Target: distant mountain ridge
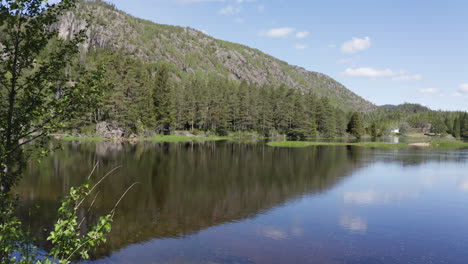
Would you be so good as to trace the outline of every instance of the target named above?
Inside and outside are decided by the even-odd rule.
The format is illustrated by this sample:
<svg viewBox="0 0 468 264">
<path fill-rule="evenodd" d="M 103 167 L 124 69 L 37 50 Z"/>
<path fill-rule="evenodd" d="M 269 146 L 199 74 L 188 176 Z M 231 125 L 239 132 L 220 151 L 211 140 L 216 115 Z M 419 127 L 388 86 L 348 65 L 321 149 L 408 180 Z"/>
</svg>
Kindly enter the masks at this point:
<svg viewBox="0 0 468 264">
<path fill-rule="evenodd" d="M 243 80 L 260 85 L 278 85 L 283 84 L 304 92 L 311 91 L 322 97 L 327 96 L 333 105 L 348 111 L 370 111 L 376 109 L 375 105 L 359 96 L 328 76 L 318 72 L 311 72 L 299 67 L 290 65 L 258 50 L 242 45 L 216 39 L 197 30 L 175 26 L 163 25 L 131 16 L 109 4 L 102 1 L 79 1 L 76 10 L 63 16 L 57 26 L 61 37 L 67 38 L 75 31 L 86 27 L 86 20 L 89 20 L 88 34 L 89 38 L 84 46 L 84 53 L 91 48 L 111 49 L 125 55 L 129 55 L 140 59 L 146 62 L 167 62 L 177 66 L 180 71 L 191 73 L 215 73 L 232 79 Z M 91 19 L 87 15 L 91 13 Z"/>
<path fill-rule="evenodd" d="M 395 105 L 391 105 L 389 104 L 380 106 L 379 108 L 389 111 L 400 112 L 409 113 L 407 114 L 422 113 L 431 111 L 431 109 L 425 106 L 419 104 L 407 103 L 403 103 L 405 104 Z"/>
</svg>

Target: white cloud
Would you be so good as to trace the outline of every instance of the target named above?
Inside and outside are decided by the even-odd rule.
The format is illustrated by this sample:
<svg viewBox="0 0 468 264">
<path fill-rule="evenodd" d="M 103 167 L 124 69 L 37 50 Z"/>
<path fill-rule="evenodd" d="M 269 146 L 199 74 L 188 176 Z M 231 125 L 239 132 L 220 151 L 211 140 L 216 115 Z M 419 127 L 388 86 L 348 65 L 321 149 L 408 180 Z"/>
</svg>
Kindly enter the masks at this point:
<svg viewBox="0 0 468 264">
<path fill-rule="evenodd" d="M 376 69 L 368 67 L 363 67 L 359 68 L 355 68 L 355 69 L 351 68 L 347 68 L 344 73 L 346 75 L 352 77 L 365 77 L 370 78 L 387 77 L 391 77 L 396 75 L 397 74 L 393 71 L 389 69 Z"/>
<path fill-rule="evenodd" d="M 464 83 L 460 85 L 458 91 L 460 93 L 464 94 L 468 94 L 468 83 Z"/>
<path fill-rule="evenodd" d="M 219 14 L 223 15 L 227 15 L 236 14 L 240 12 L 241 10 L 241 8 L 240 7 L 236 7 L 232 5 L 229 5 L 223 8 L 219 11 Z"/>
<path fill-rule="evenodd" d="M 297 50 L 304 50 L 308 48 L 308 45 L 302 44 L 295 44 L 294 48 Z"/>
<path fill-rule="evenodd" d="M 377 69 L 370 67 L 361 67 L 359 68 L 347 68 L 344 73 L 346 76 L 353 77 L 364 77 L 373 79 L 383 77 L 390 77 L 394 81 L 415 81 L 422 80 L 422 74 L 411 74 L 404 71 L 394 71 L 390 69 Z M 344 63 L 348 63 L 348 60 L 341 60 L 338 62 Z"/>
<path fill-rule="evenodd" d="M 397 81 L 417 81 L 422 80 L 422 76 L 421 74 L 417 74 L 411 75 L 412 74 L 401 73 L 401 74 L 392 78 L 392 80 Z"/>
<path fill-rule="evenodd" d="M 303 39 L 309 36 L 310 34 L 310 32 L 306 31 L 300 31 L 302 32 L 298 32 L 296 33 L 296 37 L 300 39 Z"/>
<path fill-rule="evenodd" d="M 294 28 L 288 27 L 282 27 L 280 28 L 276 28 L 270 29 L 266 31 L 260 33 L 261 37 L 262 36 L 277 38 L 285 38 L 291 35 L 295 30 Z"/>
<path fill-rule="evenodd" d="M 420 89 L 419 92 L 425 94 L 435 94 L 440 92 L 440 90 L 439 89 L 431 88 L 426 88 L 424 89 Z"/>
<path fill-rule="evenodd" d="M 351 40 L 344 42 L 341 47 L 341 51 L 344 53 L 350 53 L 350 54 L 365 50 L 370 48 L 371 46 L 371 41 L 369 37 L 364 37 L 366 38 L 354 38 Z"/>
</svg>

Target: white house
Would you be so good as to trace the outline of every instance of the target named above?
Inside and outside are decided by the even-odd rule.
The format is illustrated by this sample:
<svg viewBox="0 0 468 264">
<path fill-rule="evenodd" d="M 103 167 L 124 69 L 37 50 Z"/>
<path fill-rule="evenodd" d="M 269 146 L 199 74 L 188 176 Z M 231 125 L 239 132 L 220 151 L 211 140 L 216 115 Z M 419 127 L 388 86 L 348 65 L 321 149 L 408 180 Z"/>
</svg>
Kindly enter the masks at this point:
<svg viewBox="0 0 468 264">
<path fill-rule="evenodd" d="M 399 128 L 393 128 L 392 130 L 391 128 L 391 133 L 400 133 L 400 132 Z"/>
</svg>

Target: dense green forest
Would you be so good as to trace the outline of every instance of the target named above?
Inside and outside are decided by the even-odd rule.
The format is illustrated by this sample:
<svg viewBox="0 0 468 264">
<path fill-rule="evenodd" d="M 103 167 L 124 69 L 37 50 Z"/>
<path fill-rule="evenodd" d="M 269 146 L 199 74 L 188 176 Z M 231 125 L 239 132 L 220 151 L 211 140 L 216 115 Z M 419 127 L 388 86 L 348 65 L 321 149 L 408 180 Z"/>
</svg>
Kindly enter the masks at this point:
<svg viewBox="0 0 468 264">
<path fill-rule="evenodd" d="M 398 106 L 383 106 L 374 111 L 362 112 L 345 111 L 332 105 L 328 97 L 321 97 L 311 92 L 305 92 L 283 85 L 265 85 L 261 86 L 244 81 L 237 81 L 214 74 L 188 73 L 181 71 L 174 65 L 164 62 L 147 63 L 129 56 L 119 56 L 113 50 L 93 49 L 80 61 L 89 67 L 104 64 L 106 69 L 105 79 L 109 86 L 101 103 L 86 116 L 73 124 L 79 133 L 90 134 L 94 133 L 96 123 L 104 121 L 115 121 L 124 128 L 127 135 L 134 133 L 143 136 L 150 136 L 154 134 L 170 134 L 177 130 L 186 130 L 194 132 L 202 131 L 206 134 L 228 135 L 232 133 L 249 132 L 264 136 L 286 135 L 291 139 L 344 137 L 349 135 L 359 138 L 365 135 L 376 137 L 390 134 L 393 129 L 399 129 L 401 133 L 417 132 L 439 134 L 450 134 L 458 138 L 468 136 L 468 114 L 460 112 L 433 111 L 425 107 L 414 104 L 405 104 Z"/>
<path fill-rule="evenodd" d="M 347 129 L 349 114 L 331 105 L 328 98 L 318 96 L 311 92 L 303 93 L 286 85 L 272 86 L 266 85 L 260 86 L 244 81 L 240 82 L 216 75 L 180 73 L 174 66 L 166 63 L 145 63 L 129 57 L 117 58 L 111 51 L 96 50 L 88 54 L 87 65 L 106 63 L 106 79 L 110 84 L 110 88 L 106 93 L 104 100 L 84 119 L 75 123 L 82 132 L 92 132 L 96 123 L 103 121 L 116 121 L 125 128 L 126 132 L 141 134 L 149 133 L 168 134 L 176 130 L 195 130 L 208 131 L 221 135 L 226 135 L 230 132 L 254 131 L 265 136 L 273 136 L 277 134 L 287 134 L 294 138 L 317 137 L 319 132 L 323 137 L 334 137 L 344 135 Z"/>
</svg>

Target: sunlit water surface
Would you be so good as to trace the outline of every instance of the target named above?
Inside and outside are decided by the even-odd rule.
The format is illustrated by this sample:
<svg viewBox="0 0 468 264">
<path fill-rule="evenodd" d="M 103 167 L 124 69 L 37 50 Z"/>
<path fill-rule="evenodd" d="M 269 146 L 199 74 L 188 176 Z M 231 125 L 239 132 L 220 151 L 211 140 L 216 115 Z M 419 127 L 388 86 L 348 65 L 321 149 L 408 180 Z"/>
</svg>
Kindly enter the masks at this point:
<svg viewBox="0 0 468 264">
<path fill-rule="evenodd" d="M 107 243 L 96 252 L 93 263 L 211 263 L 245 264 L 256 263 L 392 264 L 468 263 L 468 150 L 433 151 L 417 149 L 395 150 L 375 150 L 356 147 L 326 146 L 293 149 L 268 147 L 262 143 L 252 144 L 216 142 L 172 144 L 140 143 L 135 145 L 106 143 L 65 143 L 62 149 L 38 164 L 31 164 L 27 174 L 17 190 L 21 197 L 22 206 L 19 213 L 35 235 L 43 239 L 55 218 L 60 199 L 72 187 L 82 183 L 97 162 L 99 167 L 91 179 L 95 182 L 111 169 L 122 165 L 99 188 L 99 196 L 90 214 L 85 206 L 80 213 L 89 225 L 99 216 L 109 211 L 128 186 L 135 182 L 141 182 L 125 198 L 119 206 L 113 228 Z M 47 248 L 47 242 L 40 242 L 42 247 Z"/>
</svg>

